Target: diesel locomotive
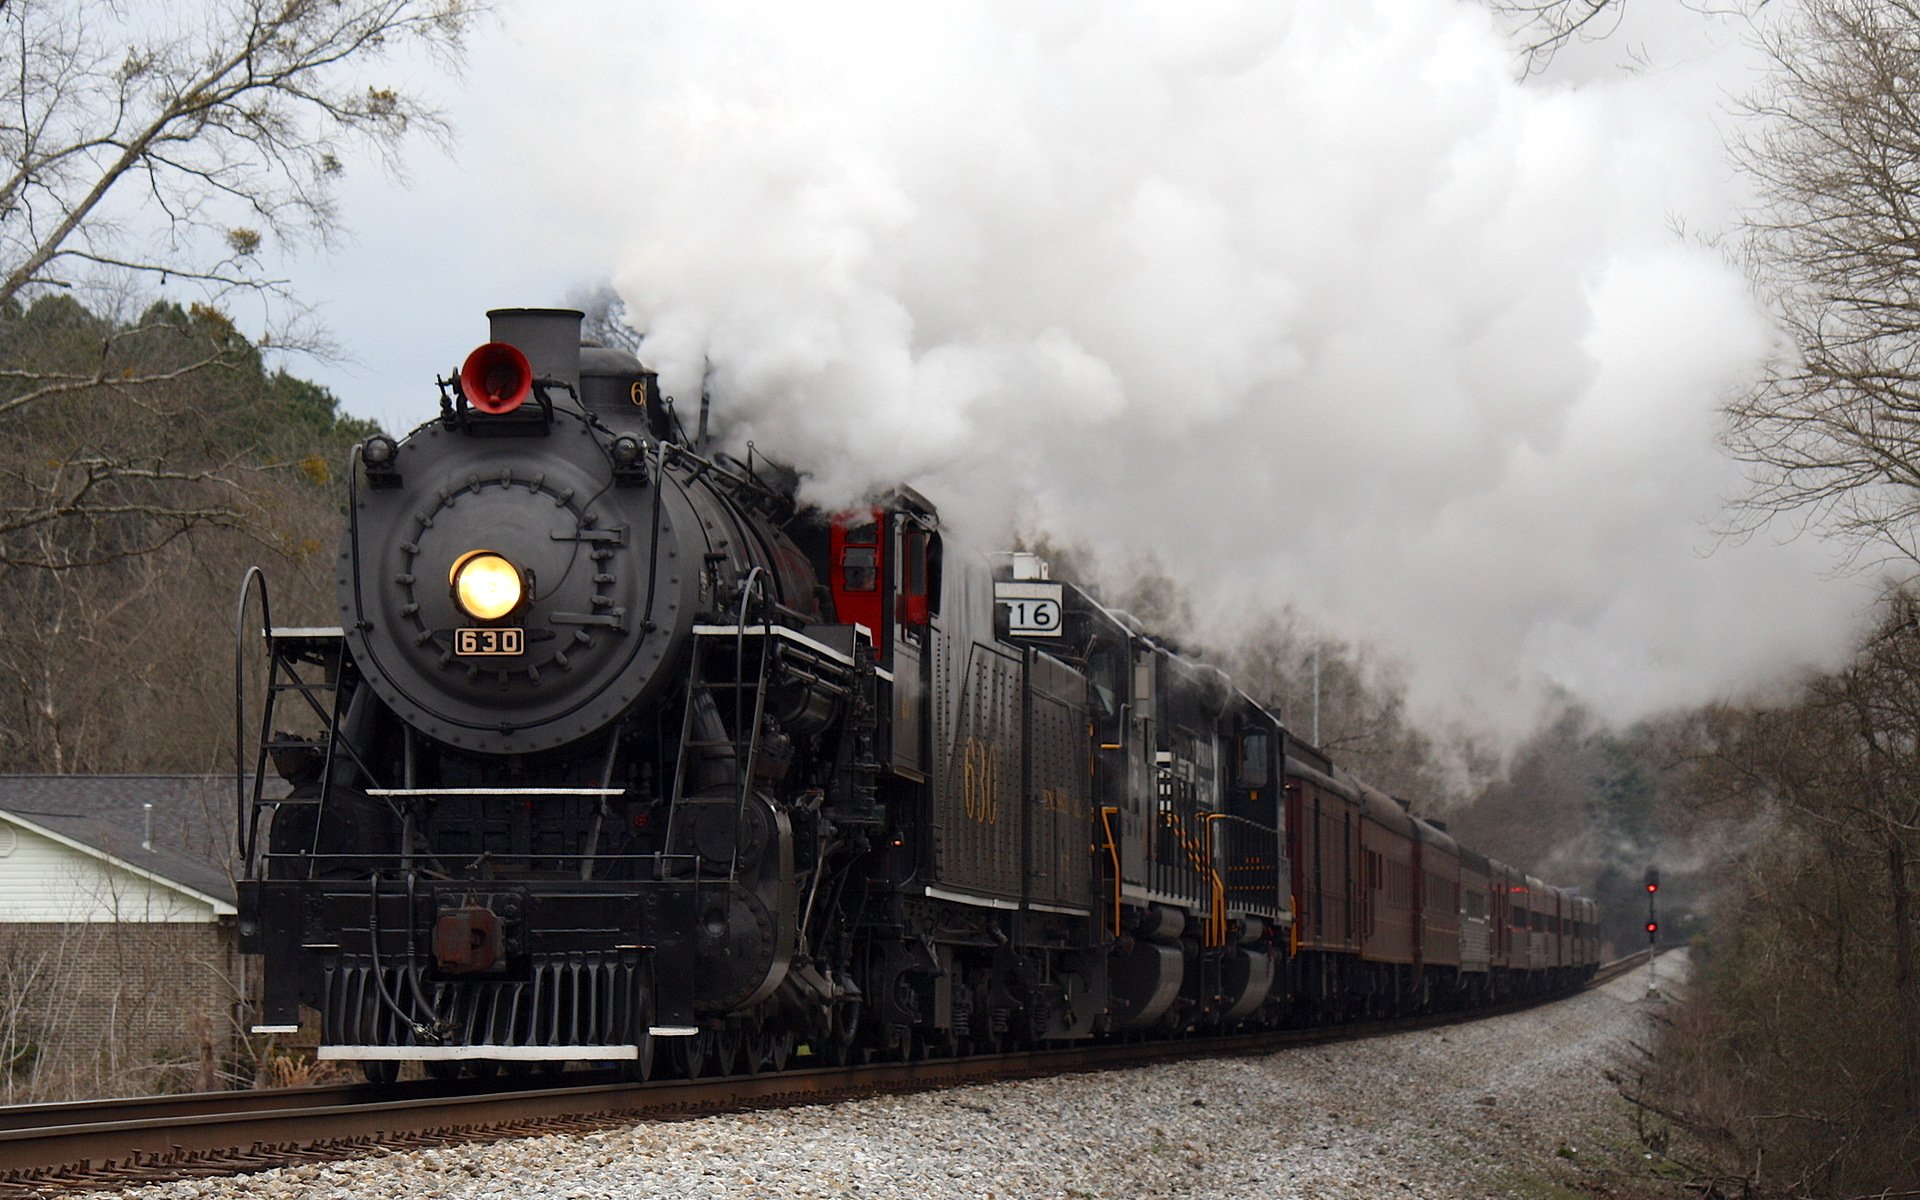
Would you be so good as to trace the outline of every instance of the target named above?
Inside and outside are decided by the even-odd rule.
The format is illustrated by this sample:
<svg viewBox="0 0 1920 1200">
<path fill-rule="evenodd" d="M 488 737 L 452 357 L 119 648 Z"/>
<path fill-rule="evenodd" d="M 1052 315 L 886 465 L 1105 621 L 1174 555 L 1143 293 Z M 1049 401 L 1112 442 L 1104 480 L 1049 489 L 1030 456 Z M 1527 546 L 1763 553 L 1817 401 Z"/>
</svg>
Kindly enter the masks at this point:
<svg viewBox="0 0 1920 1200">
<path fill-rule="evenodd" d="M 816 1062 L 968 1052 L 1094 1037 L 1165 1036 L 1458 1007 L 1569 986 L 1591 974 L 1599 954 L 1593 902 L 1476 853 L 1333 763 L 1227 677 L 1022 553 L 983 557 L 943 530 L 935 505 L 904 486 L 850 513 L 804 509 L 787 469 L 712 452 L 685 431 L 634 354 L 581 341 L 577 311 L 494 310 L 490 338 L 440 383 L 439 413 L 404 438 L 370 437 L 356 449 L 339 553 L 336 626 L 274 627 L 257 571 L 241 594 L 266 634 L 266 705 L 256 714 L 258 761 L 240 771 L 241 948 L 262 958 L 256 1032 L 291 1032 L 317 1019 L 321 1058 L 356 1062 L 376 1080 L 415 1060 L 437 1075 L 573 1061 L 620 1062 L 631 1075 L 779 1070 L 798 1052 Z"/>
</svg>

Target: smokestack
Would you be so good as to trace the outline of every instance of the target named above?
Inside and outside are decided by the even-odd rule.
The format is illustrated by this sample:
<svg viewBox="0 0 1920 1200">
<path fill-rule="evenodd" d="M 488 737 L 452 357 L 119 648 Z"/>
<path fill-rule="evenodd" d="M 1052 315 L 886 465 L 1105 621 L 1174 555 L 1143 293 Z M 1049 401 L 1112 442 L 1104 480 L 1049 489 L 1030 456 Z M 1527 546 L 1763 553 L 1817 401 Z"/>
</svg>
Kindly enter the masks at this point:
<svg viewBox="0 0 1920 1200">
<path fill-rule="evenodd" d="M 584 314 L 577 310 L 563 309 L 509 308 L 489 310 L 490 340 L 511 344 L 527 356 L 536 378 L 552 378 L 570 385 L 577 393 L 580 385 L 580 334 Z"/>
</svg>

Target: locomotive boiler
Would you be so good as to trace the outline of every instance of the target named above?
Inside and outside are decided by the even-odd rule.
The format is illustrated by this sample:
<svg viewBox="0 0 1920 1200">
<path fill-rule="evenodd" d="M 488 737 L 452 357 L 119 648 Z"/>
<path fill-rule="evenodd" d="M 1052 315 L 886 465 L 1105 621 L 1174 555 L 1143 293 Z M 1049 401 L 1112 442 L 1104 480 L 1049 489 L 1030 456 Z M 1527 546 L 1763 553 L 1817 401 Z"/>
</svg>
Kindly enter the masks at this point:
<svg viewBox="0 0 1920 1200">
<path fill-rule="evenodd" d="M 337 627 L 274 627 L 253 574 L 267 645 L 266 701 L 240 807 L 242 948 L 264 960 L 256 1031 L 290 1032 L 317 1021 L 322 1058 L 359 1062 L 376 1079 L 413 1060 L 440 1074 L 582 1060 L 699 1074 L 873 1055 L 949 1054 L 1086 1037 L 1169 1034 L 1460 1005 L 1574 982 L 1595 960 L 1590 903 L 1469 851 L 1298 740 L 1231 680 L 1023 555 L 979 556 L 947 535 L 932 504 L 904 487 L 846 514 L 803 510 L 788 469 L 710 452 L 684 433 L 651 373 L 629 352 L 580 343 L 580 314 L 567 310 L 494 310 L 490 339 L 440 382 L 439 413 L 404 438 L 371 437 L 356 449 L 338 567 Z"/>
</svg>

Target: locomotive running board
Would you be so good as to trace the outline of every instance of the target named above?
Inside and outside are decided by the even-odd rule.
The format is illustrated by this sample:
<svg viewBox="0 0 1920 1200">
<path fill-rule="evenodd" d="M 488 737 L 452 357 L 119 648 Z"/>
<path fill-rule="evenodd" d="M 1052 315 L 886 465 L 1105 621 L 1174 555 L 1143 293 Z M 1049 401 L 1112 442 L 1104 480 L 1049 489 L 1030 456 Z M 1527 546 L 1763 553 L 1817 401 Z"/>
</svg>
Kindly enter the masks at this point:
<svg viewBox="0 0 1920 1200">
<path fill-rule="evenodd" d="M 975 906 L 1011 911 L 1023 911 L 1022 902 L 1003 898 L 987 897 L 949 890 L 932 885 L 925 885 L 921 891 L 926 897 Z M 1088 909 L 1028 901 L 1024 909 L 1075 917 L 1084 917 L 1091 914 Z"/>
<path fill-rule="evenodd" d="M 628 1060 L 638 1059 L 638 1046 L 628 1045 L 427 1046 L 323 1045 L 317 1048 L 316 1057 L 321 1060 L 346 1061 L 447 1061 L 477 1059 L 516 1061 Z"/>
<path fill-rule="evenodd" d="M 731 625 L 697 624 L 692 631 L 696 636 L 714 638 L 772 636 L 792 643 L 827 660 L 849 668 L 855 665 L 850 654 L 788 626 L 767 623 L 744 626 Z M 875 666 L 875 676 L 891 684 L 894 680 L 892 672 Z"/>
<path fill-rule="evenodd" d="M 458 796 L 525 797 L 571 796 L 612 797 L 624 795 L 627 789 L 620 788 L 578 787 L 536 787 L 505 786 L 501 787 L 399 788 L 363 788 L 365 795 L 376 797 L 447 797 Z"/>
</svg>

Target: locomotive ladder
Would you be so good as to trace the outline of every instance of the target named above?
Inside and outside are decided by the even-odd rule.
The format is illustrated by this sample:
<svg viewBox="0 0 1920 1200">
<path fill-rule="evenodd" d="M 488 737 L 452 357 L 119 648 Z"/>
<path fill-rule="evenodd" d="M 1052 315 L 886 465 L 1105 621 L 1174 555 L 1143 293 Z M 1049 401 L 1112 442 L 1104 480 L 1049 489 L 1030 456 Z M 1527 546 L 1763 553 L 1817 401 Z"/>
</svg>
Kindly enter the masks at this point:
<svg viewBox="0 0 1920 1200">
<path fill-rule="evenodd" d="M 739 779 L 735 818 L 737 827 L 751 791 L 758 760 L 767 693 L 776 671 L 849 690 L 867 661 L 857 632 L 851 654 L 790 626 L 763 622 L 741 625 L 695 625 L 691 665 L 669 810 L 668 845 L 672 844 L 672 820 L 684 796 L 690 764 L 704 751 L 723 751 L 734 758 Z M 717 716 L 725 699 L 735 719 L 731 737 L 696 738 L 696 713 L 703 698 L 711 700 Z M 712 670 L 710 660 L 732 662 L 732 670 Z M 737 873 L 737 844 L 735 863 L 729 865 L 729 879 Z"/>
<path fill-rule="evenodd" d="M 770 628 L 695 626 L 691 657 L 691 667 L 669 809 L 668 847 L 672 846 L 672 823 L 683 799 L 689 762 L 701 752 L 723 750 L 733 759 L 739 776 L 735 818 L 735 852 L 728 871 L 728 879 L 736 877 L 738 831 L 745 804 L 751 790 L 765 708 L 766 693 L 774 656 L 771 648 L 761 644 L 758 677 L 750 683 L 745 679 L 745 642 L 750 634 L 757 637 Z M 731 692 L 735 711 L 734 737 L 695 739 L 695 713 L 702 698 L 712 698 L 717 719 L 720 692 Z M 708 679 L 705 648 L 723 641 L 733 643 L 735 667 L 732 678 Z M 743 688 L 753 688 L 751 725 L 745 723 Z"/>
</svg>

